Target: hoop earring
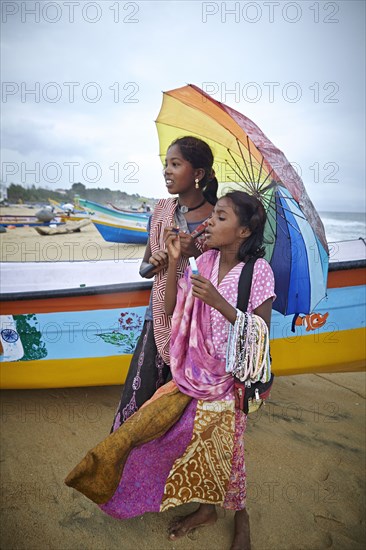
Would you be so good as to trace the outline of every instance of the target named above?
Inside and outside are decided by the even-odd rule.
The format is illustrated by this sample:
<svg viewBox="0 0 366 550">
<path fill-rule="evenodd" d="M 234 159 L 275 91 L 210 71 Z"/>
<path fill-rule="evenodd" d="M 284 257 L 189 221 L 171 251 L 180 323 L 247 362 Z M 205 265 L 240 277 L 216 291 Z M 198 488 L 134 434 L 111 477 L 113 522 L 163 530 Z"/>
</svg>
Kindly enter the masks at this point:
<svg viewBox="0 0 366 550">
<path fill-rule="evenodd" d="M 198 189 L 199 189 L 200 185 L 199 187 L 199 180 L 197 177 L 195 180 L 195 188 Z"/>
</svg>

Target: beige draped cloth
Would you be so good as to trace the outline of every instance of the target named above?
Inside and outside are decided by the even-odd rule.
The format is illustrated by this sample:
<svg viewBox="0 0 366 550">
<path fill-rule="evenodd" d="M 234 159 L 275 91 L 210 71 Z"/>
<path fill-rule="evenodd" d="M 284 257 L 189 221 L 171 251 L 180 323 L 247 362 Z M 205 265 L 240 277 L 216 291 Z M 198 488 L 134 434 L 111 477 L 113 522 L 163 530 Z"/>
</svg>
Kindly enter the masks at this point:
<svg viewBox="0 0 366 550">
<path fill-rule="evenodd" d="M 66 485 L 75 488 L 97 504 L 103 504 L 109 501 L 117 489 L 128 456 L 132 449 L 159 437 L 165 434 L 178 420 L 191 400 L 192 398 L 180 392 L 173 382 L 169 382 L 154 394 L 153 398 L 147 402 L 119 428 L 87 453 L 81 461 L 68 475 L 65 480 Z"/>
</svg>

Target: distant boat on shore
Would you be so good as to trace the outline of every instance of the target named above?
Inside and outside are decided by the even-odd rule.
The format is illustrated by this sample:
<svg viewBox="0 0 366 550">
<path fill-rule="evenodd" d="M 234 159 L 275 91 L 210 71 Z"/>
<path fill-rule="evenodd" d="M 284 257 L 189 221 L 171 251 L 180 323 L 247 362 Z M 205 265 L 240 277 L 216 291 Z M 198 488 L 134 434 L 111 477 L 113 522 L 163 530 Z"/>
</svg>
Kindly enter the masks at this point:
<svg viewBox="0 0 366 550">
<path fill-rule="evenodd" d="M 49 220 L 50 221 L 41 221 L 37 216 L 15 215 L 0 215 L 0 226 L 7 227 L 11 227 L 11 226 L 15 227 L 34 226 L 47 226 L 47 227 L 51 224 L 59 225 L 64 222 L 60 220 L 57 217 Z"/>
<path fill-rule="evenodd" d="M 79 199 L 79 202 L 82 207 L 92 211 L 107 215 L 119 220 L 124 220 L 125 222 L 138 221 L 146 225 L 150 215 L 149 213 L 141 212 L 123 212 L 94 202 L 83 199 Z"/>
<path fill-rule="evenodd" d="M 73 221 L 62 224 L 60 224 L 56 227 L 52 225 L 47 227 L 37 227 L 39 226 L 34 227 L 38 234 L 45 236 L 55 235 L 60 234 L 67 234 L 76 232 L 80 232 L 81 229 L 92 222 L 88 219 L 84 219 L 79 221 Z"/>
<path fill-rule="evenodd" d="M 109 242 L 120 243 L 146 244 L 148 239 L 148 235 L 146 227 L 146 223 L 140 224 L 142 223 L 137 222 L 133 225 L 129 225 L 119 220 L 115 220 L 111 217 L 104 216 L 96 219 L 92 218 L 92 222 L 105 241 Z"/>
<path fill-rule="evenodd" d="M 146 244 L 148 239 L 147 225 L 150 214 L 144 213 L 129 213 L 118 211 L 90 201 L 79 199 L 80 204 L 85 208 L 94 210 L 94 214 L 90 218 L 92 222 L 105 241 L 110 242 L 121 243 Z"/>
<path fill-rule="evenodd" d="M 146 210 L 144 209 L 140 210 L 136 208 L 137 209 L 129 209 L 117 207 L 117 206 L 111 203 L 106 203 L 110 206 L 115 210 L 119 212 L 127 213 L 132 214 L 137 214 L 135 213 L 142 214 L 140 213 L 148 215 L 146 216 L 151 216 L 152 214 L 152 210 Z"/>
</svg>

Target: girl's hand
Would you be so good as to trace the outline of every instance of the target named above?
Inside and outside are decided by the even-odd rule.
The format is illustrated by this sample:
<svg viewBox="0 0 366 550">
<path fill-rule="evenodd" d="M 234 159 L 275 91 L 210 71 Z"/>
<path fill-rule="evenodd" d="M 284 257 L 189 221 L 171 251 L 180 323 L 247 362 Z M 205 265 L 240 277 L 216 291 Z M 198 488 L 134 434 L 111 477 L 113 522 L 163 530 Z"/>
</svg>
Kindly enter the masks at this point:
<svg viewBox="0 0 366 550">
<path fill-rule="evenodd" d="M 191 256 L 198 257 L 201 253 L 195 244 L 195 241 L 189 233 L 180 232 L 179 234 L 181 246 L 181 252 L 182 256 L 191 257 Z"/>
<path fill-rule="evenodd" d="M 167 267 L 168 265 L 168 255 L 166 251 L 164 250 L 160 250 L 150 256 L 149 261 L 149 263 L 155 266 L 155 268 L 153 271 L 154 275 L 155 274 L 161 271 Z"/>
<path fill-rule="evenodd" d="M 207 304 L 214 308 L 219 310 L 219 305 L 224 299 L 222 296 L 209 280 L 200 275 L 191 275 L 192 291 L 192 295 L 195 297 L 200 299 Z"/>
<path fill-rule="evenodd" d="M 236 308 L 229 303 L 225 299 L 213 285 L 211 282 L 200 275 L 191 275 L 192 290 L 192 294 L 195 298 L 199 298 L 208 305 L 214 308 L 218 311 L 232 324 L 234 324 L 236 319 Z"/>
<path fill-rule="evenodd" d="M 181 249 L 180 238 L 175 228 L 171 227 L 166 227 L 164 230 L 164 239 L 168 254 L 169 260 L 173 262 L 177 262 L 181 255 Z"/>
</svg>

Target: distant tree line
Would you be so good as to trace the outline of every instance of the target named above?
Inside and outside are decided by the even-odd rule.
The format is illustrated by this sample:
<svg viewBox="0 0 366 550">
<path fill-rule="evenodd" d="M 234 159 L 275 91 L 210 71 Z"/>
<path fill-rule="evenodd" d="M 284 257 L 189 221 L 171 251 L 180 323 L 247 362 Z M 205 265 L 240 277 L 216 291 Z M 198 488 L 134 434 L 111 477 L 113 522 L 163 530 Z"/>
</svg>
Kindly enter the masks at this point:
<svg viewBox="0 0 366 550">
<path fill-rule="evenodd" d="M 12 203 L 47 203 L 49 199 L 62 203 L 71 202 L 73 203 L 77 195 L 81 198 L 95 202 L 102 203 L 113 202 L 120 202 L 124 203 L 137 201 L 140 197 L 139 193 L 130 195 L 125 192 L 117 190 L 111 190 L 108 188 L 87 188 L 81 183 L 74 183 L 70 189 L 63 192 L 55 191 L 45 188 L 32 186 L 25 188 L 18 184 L 11 183 L 7 189 L 8 201 Z"/>
</svg>

